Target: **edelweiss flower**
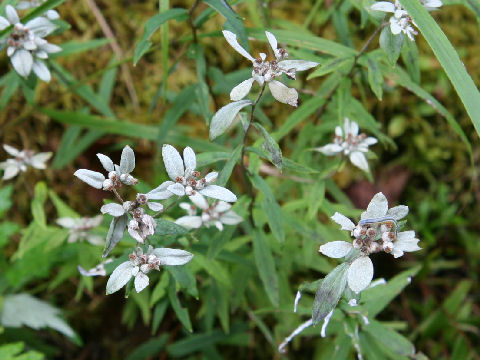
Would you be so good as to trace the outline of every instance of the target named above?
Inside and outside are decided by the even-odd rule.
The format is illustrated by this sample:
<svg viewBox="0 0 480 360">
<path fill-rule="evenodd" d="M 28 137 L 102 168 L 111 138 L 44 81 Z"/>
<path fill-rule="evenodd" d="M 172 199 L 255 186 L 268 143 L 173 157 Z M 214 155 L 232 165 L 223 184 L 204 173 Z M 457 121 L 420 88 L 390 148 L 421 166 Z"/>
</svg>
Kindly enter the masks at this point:
<svg viewBox="0 0 480 360">
<path fill-rule="evenodd" d="M 36 8 L 38 7 L 47 1 L 48 0 L 31 0 L 29 1 L 21 1 L 17 4 L 16 9 L 20 10 L 24 10 L 32 8 Z M 60 17 L 58 12 L 55 10 L 51 9 L 51 10 L 46 11 L 44 15 L 49 19 L 54 20 L 58 19 Z"/>
<path fill-rule="evenodd" d="M 144 209 L 140 207 L 142 204 L 136 201 L 135 202 L 127 201 L 122 205 L 115 203 L 110 203 L 102 206 L 100 211 L 104 214 L 106 213 L 112 216 L 117 217 L 123 216 L 125 214 L 129 213 L 133 216 L 128 225 L 128 231 L 131 236 L 140 243 L 144 243 L 147 237 L 154 234 L 156 225 L 156 223 L 152 216 L 144 213 Z"/>
<path fill-rule="evenodd" d="M 76 242 L 80 239 L 85 239 L 90 243 L 94 245 L 100 245 L 104 242 L 103 238 L 97 235 L 90 233 L 90 230 L 100 225 L 104 216 L 100 215 L 92 218 L 87 217 L 79 218 L 75 218 L 65 217 L 57 219 L 57 224 L 65 228 L 69 229 L 69 235 L 68 242 L 71 243 Z"/>
<path fill-rule="evenodd" d="M 359 127 L 357 123 L 346 118 L 345 119 L 343 132 L 341 127 L 337 126 L 335 129 L 335 134 L 334 143 L 313 149 L 329 156 L 335 155 L 342 152 L 344 156 L 349 156 L 350 161 L 359 168 L 365 171 L 369 170 L 368 162 L 364 154 L 368 152 L 368 147 L 377 143 L 377 139 L 373 137 L 367 137 L 364 133 L 359 134 Z"/>
<path fill-rule="evenodd" d="M 216 199 L 222 200 L 228 202 L 233 202 L 237 201 L 237 197 L 229 190 L 223 187 L 216 185 L 212 185 L 218 176 L 218 172 L 210 172 L 204 178 L 198 179 L 201 175 L 196 169 L 196 156 L 193 150 L 189 147 L 185 148 L 183 154 L 183 160 L 177 150 L 172 145 L 165 144 L 162 148 L 162 155 L 166 170 L 169 176 L 174 181 L 167 181 L 163 183 L 157 188 L 146 194 L 148 196 L 153 199 L 163 198 L 168 195 L 167 191 L 171 193 L 169 197 L 174 195 L 181 196 L 185 195 L 190 196 L 198 192 L 205 196 Z"/>
<path fill-rule="evenodd" d="M 104 175 L 98 172 L 85 169 L 80 169 L 75 172 L 74 175 L 91 186 L 98 189 L 111 190 L 122 186 L 122 183 L 126 185 L 134 185 L 138 183 L 138 180 L 129 174 L 135 169 L 135 156 L 133 151 L 127 144 L 122 151 L 120 166 L 116 165 L 108 156 L 98 153 L 97 155 L 105 170 L 109 172 L 107 180 Z"/>
<path fill-rule="evenodd" d="M 258 82 L 262 87 L 266 81 L 274 98 L 280 102 L 288 104 L 297 107 L 298 94 L 295 89 L 289 88 L 279 81 L 275 80 L 275 78 L 284 74 L 293 79 L 296 77 L 296 71 L 305 71 L 318 65 L 318 63 L 309 61 L 299 60 L 284 60 L 289 56 L 285 48 L 278 48 L 278 44 L 274 35 L 267 31 L 265 33 L 274 53 L 275 60 L 270 61 L 266 61 L 267 55 L 264 53 L 260 53 L 260 57 L 256 59 L 247 52 L 238 42 L 235 34 L 224 29 L 223 34 L 228 43 L 240 54 L 252 62 L 253 65 L 252 78 L 244 81 L 232 89 L 230 95 L 231 101 L 238 101 L 242 99 L 249 93 L 254 81 Z"/>
<path fill-rule="evenodd" d="M 387 253 L 392 253 L 395 258 L 402 256 L 406 252 L 412 252 L 422 249 L 417 245 L 419 240 L 415 238 L 415 231 L 397 232 L 398 221 L 408 215 L 408 207 L 403 205 L 398 206 L 388 209 L 388 202 L 383 193 L 377 193 L 372 199 L 368 206 L 366 211 L 362 213 L 360 222 L 357 226 L 348 218 L 337 212 L 331 218 L 340 225 L 342 230 L 350 231 L 354 239 L 353 243 L 342 241 L 335 241 L 322 245 L 319 251 L 326 256 L 333 258 L 340 258 L 353 254 L 353 259 L 347 271 L 347 281 L 351 290 L 357 293 L 366 288 L 371 282 L 374 271 L 372 262 L 369 258 L 369 254 L 383 251 Z M 354 255 L 354 250 L 358 251 L 360 255 Z"/>
<path fill-rule="evenodd" d="M 36 154 L 31 150 L 24 150 L 20 151 L 11 146 L 4 144 L 3 147 L 6 152 L 11 155 L 15 157 L 14 159 L 8 159 L 5 161 L 0 163 L 0 169 L 4 169 L 3 180 L 8 180 L 16 176 L 20 172 L 24 172 L 27 170 L 27 166 L 31 166 L 37 169 L 46 169 L 46 161 L 52 156 L 52 152 L 43 152 Z"/>
<path fill-rule="evenodd" d="M 104 266 L 104 265 L 112 262 L 114 260 L 110 259 L 107 259 L 95 267 L 88 270 L 86 270 L 78 264 L 77 268 L 78 270 L 81 275 L 86 276 L 92 277 L 95 276 L 106 276 L 106 270 Z"/>
<path fill-rule="evenodd" d="M 397 35 L 402 32 L 406 34 L 410 39 L 410 40 L 414 41 L 414 36 L 418 34 L 410 24 L 414 22 L 403 8 L 400 3 L 396 0 L 394 4 L 389 2 L 383 1 L 378 2 L 372 5 L 371 8 L 373 10 L 385 12 L 394 14 L 389 20 L 390 24 L 390 29 L 393 35 Z"/>
<path fill-rule="evenodd" d="M 108 280 L 106 290 L 107 294 L 111 294 L 117 291 L 127 284 L 131 277 L 135 277 L 134 283 L 136 292 L 140 292 L 149 285 L 148 273 L 152 270 L 160 270 L 160 265 L 167 265 L 172 266 L 183 265 L 189 262 L 193 258 L 193 254 L 183 250 L 167 248 L 154 248 L 149 246 L 147 253 L 143 255 L 143 250 L 139 247 L 135 253 L 130 254 L 130 260 L 122 263 L 115 269 Z"/>
<path fill-rule="evenodd" d="M 233 206 L 223 201 L 215 201 L 211 206 L 208 202 L 200 193 L 197 193 L 189 197 L 193 204 L 187 203 L 180 203 L 180 207 L 187 211 L 188 215 L 179 218 L 174 222 L 186 228 L 199 228 L 203 225 L 209 227 L 212 225 L 216 226 L 219 231 L 223 231 L 223 224 L 228 225 L 235 225 L 244 220 L 230 208 Z M 201 216 L 197 216 L 197 208 L 202 210 Z"/>
<path fill-rule="evenodd" d="M 21 23 L 16 10 L 10 5 L 6 5 L 6 18 L 0 16 L 0 30 L 3 30 L 9 26 L 14 25 L 13 31 L 8 38 L 0 41 L 0 45 L 8 44 L 7 55 L 10 57 L 12 65 L 17 73 L 21 76 L 25 77 L 29 76 L 32 70 L 42 80 L 48 82 L 51 78 L 50 72 L 41 59 L 47 59 L 49 53 L 55 53 L 61 51 L 60 47 L 49 43 L 43 38 L 55 30 L 56 26 L 47 19 L 43 17 L 38 17 L 26 23 L 25 25 Z"/>
</svg>

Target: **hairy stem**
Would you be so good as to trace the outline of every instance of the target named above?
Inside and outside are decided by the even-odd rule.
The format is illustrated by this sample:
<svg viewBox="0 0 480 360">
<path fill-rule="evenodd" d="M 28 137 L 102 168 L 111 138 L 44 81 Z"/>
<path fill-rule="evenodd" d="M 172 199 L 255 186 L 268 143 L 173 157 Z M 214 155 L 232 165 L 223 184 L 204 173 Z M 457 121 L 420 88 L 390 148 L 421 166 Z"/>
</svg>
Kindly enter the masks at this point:
<svg viewBox="0 0 480 360">
<path fill-rule="evenodd" d="M 242 142 L 241 157 L 241 163 L 243 174 L 247 188 L 248 195 L 251 200 L 249 206 L 249 218 L 252 226 L 254 225 L 253 216 L 253 209 L 255 197 L 253 191 L 252 185 L 248 177 L 248 166 L 245 162 L 245 155 L 246 145 L 248 134 L 254 120 L 254 113 L 256 106 L 264 92 L 267 83 L 264 83 L 259 94 L 256 99 L 252 104 L 250 119 L 244 134 Z"/>
</svg>

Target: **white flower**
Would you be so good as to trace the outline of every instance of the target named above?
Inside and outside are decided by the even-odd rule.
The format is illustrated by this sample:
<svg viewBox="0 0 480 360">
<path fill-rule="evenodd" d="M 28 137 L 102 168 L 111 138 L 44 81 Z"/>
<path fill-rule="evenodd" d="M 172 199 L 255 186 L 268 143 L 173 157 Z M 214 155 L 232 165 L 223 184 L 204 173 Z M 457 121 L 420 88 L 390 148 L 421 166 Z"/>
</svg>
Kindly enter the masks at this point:
<svg viewBox="0 0 480 360">
<path fill-rule="evenodd" d="M 367 137 L 364 133 L 359 134 L 359 127 L 357 123 L 346 118 L 345 118 L 343 130 L 339 125 L 335 129 L 335 137 L 333 143 L 313 149 L 329 156 L 335 155 L 341 153 L 349 158 L 352 163 L 353 164 L 364 171 L 368 171 L 369 169 L 368 162 L 364 154 L 368 152 L 368 147 L 377 143 L 377 139 L 373 137 Z"/>
<path fill-rule="evenodd" d="M 129 174 L 135 169 L 135 156 L 133 151 L 127 144 L 122 151 L 120 165 L 116 165 L 108 156 L 98 153 L 97 156 L 105 170 L 108 171 L 108 179 L 101 173 L 85 169 L 80 169 L 75 172 L 74 175 L 91 186 L 98 189 L 111 190 L 119 187 L 123 184 L 128 185 L 134 185 L 138 183 L 138 180 Z"/>
<path fill-rule="evenodd" d="M 30 0 L 28 1 L 21 1 L 17 4 L 16 9 L 20 10 L 24 10 L 38 7 L 47 1 L 48 0 Z M 49 10 L 44 14 L 47 18 L 51 20 L 55 20 L 59 18 L 59 14 L 56 10 L 50 9 L 52 10 Z"/>
<path fill-rule="evenodd" d="M 401 5 L 398 0 L 396 0 L 395 3 L 385 1 L 381 1 L 377 2 L 371 6 L 372 10 L 380 11 L 388 13 L 393 13 L 393 16 L 389 18 L 390 25 L 390 29 L 393 35 L 397 35 L 403 32 L 408 36 L 410 40 L 414 41 L 414 36 L 418 34 L 411 24 L 416 25 Z M 420 0 L 423 6 L 429 11 L 435 10 L 442 6 L 442 1 L 438 0 Z"/>
<path fill-rule="evenodd" d="M 17 73 L 21 76 L 25 77 L 29 76 L 32 70 L 42 80 L 48 82 L 51 77 L 48 69 L 42 60 L 48 58 L 48 54 L 61 51 L 60 47 L 49 43 L 43 38 L 55 30 L 56 25 L 52 23 L 46 18 L 42 17 L 38 17 L 26 23 L 25 25 L 21 23 L 16 10 L 10 5 L 6 5 L 6 18 L 0 16 L 0 30 L 3 30 L 12 24 L 14 26 L 13 31 L 8 38 L 0 41 L 0 45 L 8 45 L 7 54 L 10 57 L 12 65 Z"/>
<path fill-rule="evenodd" d="M 383 193 L 377 193 L 370 202 L 366 211 L 362 213 L 360 222 L 357 226 L 348 218 L 337 212 L 331 218 L 340 225 L 342 230 L 349 231 L 354 238 L 353 243 L 342 241 L 334 241 L 322 245 L 319 250 L 323 255 L 334 258 L 352 257 L 346 261 L 352 261 L 347 271 L 347 282 L 351 290 L 358 293 L 367 287 L 373 278 L 374 269 L 368 254 L 382 251 L 393 254 L 395 258 L 402 256 L 406 252 L 413 252 L 421 249 L 417 244 L 419 240 L 415 238 L 415 231 L 398 232 L 398 221 L 405 217 L 409 211 L 407 206 L 401 205 L 388 209 L 388 202 Z"/>
<path fill-rule="evenodd" d="M 90 230 L 100 225 L 104 216 L 100 215 L 91 218 L 87 217 L 79 218 L 75 218 L 65 217 L 57 219 L 57 224 L 65 228 L 69 229 L 69 235 L 68 242 L 71 243 L 76 242 L 80 239 L 85 239 L 90 243 L 94 245 L 99 245 L 103 244 L 103 238 L 97 235 L 90 233 Z"/>
<path fill-rule="evenodd" d="M 16 176 L 19 172 L 24 172 L 27 170 L 27 166 L 31 166 L 34 168 L 43 170 L 46 169 L 46 161 L 52 156 L 52 152 L 43 152 L 36 154 L 31 150 L 24 150 L 20 151 L 11 146 L 4 144 L 3 147 L 6 152 L 15 157 L 12 159 L 8 159 L 5 161 L 0 163 L 0 169 L 4 169 L 3 180 L 7 180 L 12 178 Z"/>
<path fill-rule="evenodd" d="M 158 248 L 154 249 L 150 245 L 145 255 L 140 247 L 135 253 L 130 254 L 130 260 L 122 263 L 115 269 L 108 280 L 106 290 L 107 294 L 111 294 L 117 291 L 127 284 L 130 279 L 134 277 L 135 290 L 139 292 L 148 286 L 149 282 L 148 273 L 152 270 L 158 270 L 161 265 L 177 266 L 186 264 L 193 258 L 193 254 L 183 250 L 166 248 Z"/>
<path fill-rule="evenodd" d="M 198 192 L 205 196 L 216 199 L 222 200 L 228 202 L 233 202 L 237 201 L 237 197 L 229 190 L 223 187 L 216 185 L 212 185 L 218 176 L 218 172 L 210 172 L 204 178 L 198 179 L 201 175 L 196 169 L 196 156 L 193 150 L 189 147 L 185 148 L 183 154 L 183 160 L 177 150 L 172 145 L 165 144 L 162 148 L 162 155 L 166 170 L 172 181 L 167 181 L 163 183 L 157 188 L 146 194 L 152 199 L 162 198 L 169 195 L 165 190 L 169 191 L 171 196 L 175 195 L 180 196 L 186 195 L 191 196 Z"/>
<path fill-rule="evenodd" d="M 256 59 L 247 52 L 238 42 L 235 34 L 224 29 L 223 34 L 228 43 L 240 54 L 252 62 L 253 66 L 252 77 L 242 82 L 231 90 L 230 97 L 232 101 L 238 101 L 242 99 L 249 93 L 254 81 L 263 86 L 266 81 L 274 98 L 280 102 L 288 104 L 296 107 L 298 100 L 298 94 L 295 89 L 289 88 L 275 79 L 285 73 L 289 78 L 295 79 L 297 71 L 305 71 L 318 65 L 318 63 L 309 61 L 299 60 L 284 60 L 289 56 L 285 48 L 278 48 L 278 44 L 274 35 L 267 31 L 265 33 L 272 49 L 274 53 L 275 59 L 271 61 L 266 61 L 267 55 L 264 53 L 260 53 L 259 58 Z"/>
<path fill-rule="evenodd" d="M 186 228 L 199 228 L 203 225 L 209 227 L 213 225 L 216 226 L 219 231 L 223 231 L 223 225 L 235 225 L 244 220 L 230 208 L 233 206 L 223 201 L 215 201 L 211 206 L 208 202 L 200 193 L 197 193 L 189 197 L 193 204 L 187 203 L 180 203 L 180 207 L 187 211 L 187 216 L 181 217 L 174 222 Z M 198 207 L 202 212 L 200 216 L 196 216 Z"/>
<path fill-rule="evenodd" d="M 143 209 L 139 208 L 134 211 L 134 218 L 129 222 L 128 229 L 129 234 L 136 240 L 141 243 L 145 243 L 147 237 L 154 234 L 156 226 L 156 223 L 152 216 L 147 214 L 143 214 Z"/>
<path fill-rule="evenodd" d="M 107 259 L 95 267 L 88 270 L 86 270 L 78 264 L 77 268 L 78 270 L 81 275 L 86 276 L 92 277 L 95 276 L 106 276 L 106 270 L 104 266 L 104 265 L 112 262 L 114 260 L 110 259 Z"/>
</svg>

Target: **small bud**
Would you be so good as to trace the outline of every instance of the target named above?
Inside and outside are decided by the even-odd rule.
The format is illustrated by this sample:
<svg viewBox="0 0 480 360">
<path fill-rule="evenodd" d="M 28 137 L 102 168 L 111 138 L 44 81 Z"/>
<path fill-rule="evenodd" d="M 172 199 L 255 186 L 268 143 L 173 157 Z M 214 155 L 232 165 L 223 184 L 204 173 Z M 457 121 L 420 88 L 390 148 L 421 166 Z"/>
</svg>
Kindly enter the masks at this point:
<svg viewBox="0 0 480 360">
<path fill-rule="evenodd" d="M 142 264 L 140 267 L 141 273 L 142 271 L 145 275 L 146 274 L 151 270 L 150 265 L 151 264 Z"/>
<path fill-rule="evenodd" d="M 104 180 L 103 185 L 102 184 L 103 189 L 109 191 L 113 190 L 114 186 L 113 181 L 109 179 L 105 179 L 107 180 Z"/>
<path fill-rule="evenodd" d="M 148 199 L 146 195 L 144 194 L 138 193 L 136 196 L 136 201 L 141 205 L 143 205 L 147 203 Z"/>
<path fill-rule="evenodd" d="M 377 231 L 373 228 L 368 228 L 367 232 L 366 230 L 367 235 L 369 238 L 373 238 L 377 235 Z"/>
</svg>

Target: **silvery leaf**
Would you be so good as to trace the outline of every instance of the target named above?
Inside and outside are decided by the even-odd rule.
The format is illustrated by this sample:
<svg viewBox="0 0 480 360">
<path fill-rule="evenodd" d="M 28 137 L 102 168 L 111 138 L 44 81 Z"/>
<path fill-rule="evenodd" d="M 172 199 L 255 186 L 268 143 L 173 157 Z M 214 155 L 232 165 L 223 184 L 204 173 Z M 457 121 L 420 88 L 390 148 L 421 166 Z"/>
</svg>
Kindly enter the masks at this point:
<svg viewBox="0 0 480 360">
<path fill-rule="evenodd" d="M 200 228 L 202 225 L 202 218 L 199 216 L 185 216 L 178 218 L 175 222 L 176 224 L 184 227 L 188 229 L 193 229 Z"/>
<path fill-rule="evenodd" d="M 169 186 L 175 183 L 172 181 L 165 181 L 160 185 L 146 194 L 148 199 L 155 200 L 164 200 L 169 198 L 174 195 L 174 194 L 167 190 L 168 186 Z"/>
<path fill-rule="evenodd" d="M 254 62 L 255 60 L 238 42 L 236 34 L 233 33 L 227 30 L 222 31 L 222 32 L 225 38 L 230 45 L 240 54 L 251 61 Z"/>
<path fill-rule="evenodd" d="M 286 85 L 276 80 L 272 80 L 274 81 L 269 82 L 269 87 L 272 94 L 275 99 L 280 102 L 296 107 L 298 106 L 298 94 L 296 90 L 292 88 L 288 88 Z"/>
<path fill-rule="evenodd" d="M 368 162 L 365 156 L 362 152 L 358 151 L 353 151 L 350 155 L 349 157 L 351 162 L 356 166 L 362 170 L 366 172 L 368 172 L 369 168 Z"/>
<path fill-rule="evenodd" d="M 191 147 L 186 147 L 183 152 L 183 156 L 184 162 L 186 169 L 195 170 L 197 165 L 196 164 L 196 157 L 195 153 Z"/>
<path fill-rule="evenodd" d="M 85 169 L 79 169 L 73 174 L 78 178 L 94 188 L 101 189 L 103 185 L 103 183 L 105 179 L 104 175 L 98 172 L 93 171 Z"/>
<path fill-rule="evenodd" d="M 350 265 L 348 269 L 347 274 L 348 285 L 353 292 L 358 293 L 366 288 L 370 283 L 373 277 L 374 268 L 372 262 L 368 256 L 360 256 Z"/>
<path fill-rule="evenodd" d="M 9 145 L 5 144 L 3 144 L 3 147 L 6 152 L 11 155 L 15 157 L 16 156 L 20 153 L 20 151 L 13 147 Z"/>
<path fill-rule="evenodd" d="M 383 217 L 387 214 L 388 208 L 388 201 L 383 193 L 380 192 L 374 195 L 368 206 L 366 211 L 361 214 L 361 219 L 367 219 Z"/>
<path fill-rule="evenodd" d="M 149 279 L 147 275 L 142 272 L 138 272 L 135 277 L 134 284 L 136 292 L 139 293 L 149 285 Z"/>
<path fill-rule="evenodd" d="M 250 91 L 254 81 L 253 77 L 243 81 L 232 89 L 230 93 L 230 99 L 233 101 L 238 101 L 244 98 Z"/>
<path fill-rule="evenodd" d="M 126 261 L 121 264 L 113 271 L 108 280 L 106 287 L 106 294 L 108 295 L 113 293 L 119 290 L 128 283 L 132 276 L 132 271 L 135 266 L 129 261 Z"/>
<path fill-rule="evenodd" d="M 134 152 L 127 144 L 122 151 L 120 165 L 120 172 L 123 174 L 128 174 L 132 172 L 134 170 L 135 166 L 135 157 Z"/>
<path fill-rule="evenodd" d="M 330 272 L 324 279 L 317 290 L 313 306 L 312 320 L 314 325 L 318 324 L 321 321 L 335 308 L 340 298 L 346 287 L 347 281 L 347 275 L 348 263 L 343 263 Z"/>
<path fill-rule="evenodd" d="M 110 225 L 106 240 L 105 248 L 103 252 L 102 257 L 107 257 L 110 252 L 118 243 L 122 239 L 126 226 L 127 226 L 128 218 L 127 214 L 121 215 L 123 216 L 113 218 Z"/>
<path fill-rule="evenodd" d="M 30 162 L 31 166 L 37 169 L 46 169 L 46 166 L 45 162 L 51 158 L 52 154 L 52 152 L 40 152 L 42 153 L 35 154 L 30 160 Z"/>
<path fill-rule="evenodd" d="M 15 70 L 19 75 L 23 77 L 27 77 L 30 73 L 32 69 L 33 63 L 33 57 L 29 51 L 22 49 L 15 51 L 15 52 L 11 58 L 11 62 Z"/>
<path fill-rule="evenodd" d="M 344 241 L 332 241 L 320 246 L 320 247 L 319 251 L 323 254 L 331 258 L 340 258 L 344 257 L 351 251 L 353 247 L 352 244 Z"/>
<path fill-rule="evenodd" d="M 149 209 L 156 212 L 161 211 L 163 210 L 164 206 L 162 204 L 154 202 L 147 202 L 147 205 Z"/>
<path fill-rule="evenodd" d="M 401 219 L 408 215 L 409 210 L 408 206 L 403 205 L 399 205 L 392 208 L 387 211 L 387 215 L 394 217 L 396 220 L 400 220 Z"/>
<path fill-rule="evenodd" d="M 301 60 L 283 60 L 278 63 L 278 67 L 279 66 L 285 70 L 294 69 L 297 71 L 304 71 L 312 68 L 317 66 L 319 64 L 316 62 Z"/>
<path fill-rule="evenodd" d="M 96 155 L 100 161 L 105 170 L 108 172 L 114 171 L 114 164 L 112 160 L 107 156 L 103 154 L 99 153 L 96 154 Z"/>
<path fill-rule="evenodd" d="M 333 220 L 338 224 L 341 225 L 341 230 L 346 230 L 351 231 L 355 228 L 355 224 L 348 218 L 342 214 L 337 212 L 335 212 L 335 214 L 330 218 Z"/>
<path fill-rule="evenodd" d="M 107 214 L 106 213 L 112 216 L 116 217 L 123 216 L 121 215 L 125 214 L 125 210 L 122 205 L 115 203 L 110 203 L 102 206 L 101 209 L 100 209 L 103 214 Z"/>
<path fill-rule="evenodd" d="M 37 59 L 35 59 L 32 66 L 32 69 L 39 79 L 46 82 L 50 82 L 51 78 L 51 75 L 49 70 L 47 66 L 41 61 Z"/>
<path fill-rule="evenodd" d="M 235 225 L 243 221 L 243 218 L 237 214 L 233 211 L 228 211 L 220 216 L 219 220 L 224 224 L 227 225 Z"/>
<path fill-rule="evenodd" d="M 187 263 L 192 260 L 194 255 L 187 251 L 178 249 L 166 248 L 155 248 L 152 253 L 159 258 L 161 265 L 183 265 Z"/>
<path fill-rule="evenodd" d="M 75 333 L 71 327 L 60 317 L 62 311 L 54 307 L 48 303 L 40 300 L 26 293 L 7 295 L 3 298 L 3 306 L 1 312 L 0 322 L 2 326 L 9 327 L 20 327 L 24 325 L 34 329 L 40 329 L 46 327 L 52 328 L 69 337 L 74 337 Z"/>
<path fill-rule="evenodd" d="M 162 148 L 162 155 L 166 170 L 170 178 L 174 181 L 176 181 L 177 177 L 183 177 L 185 174 L 184 163 L 178 151 L 172 146 L 168 144 L 164 144 Z"/>
<path fill-rule="evenodd" d="M 210 185 L 199 191 L 202 195 L 227 202 L 235 202 L 238 200 L 237 199 L 236 195 L 229 190 L 223 187 L 216 185 Z"/>
<path fill-rule="evenodd" d="M 214 139 L 222 134 L 231 126 L 240 110 L 247 106 L 253 103 L 249 100 L 242 100 L 233 102 L 225 106 L 218 110 L 212 119 L 210 125 L 210 140 Z"/>
</svg>

